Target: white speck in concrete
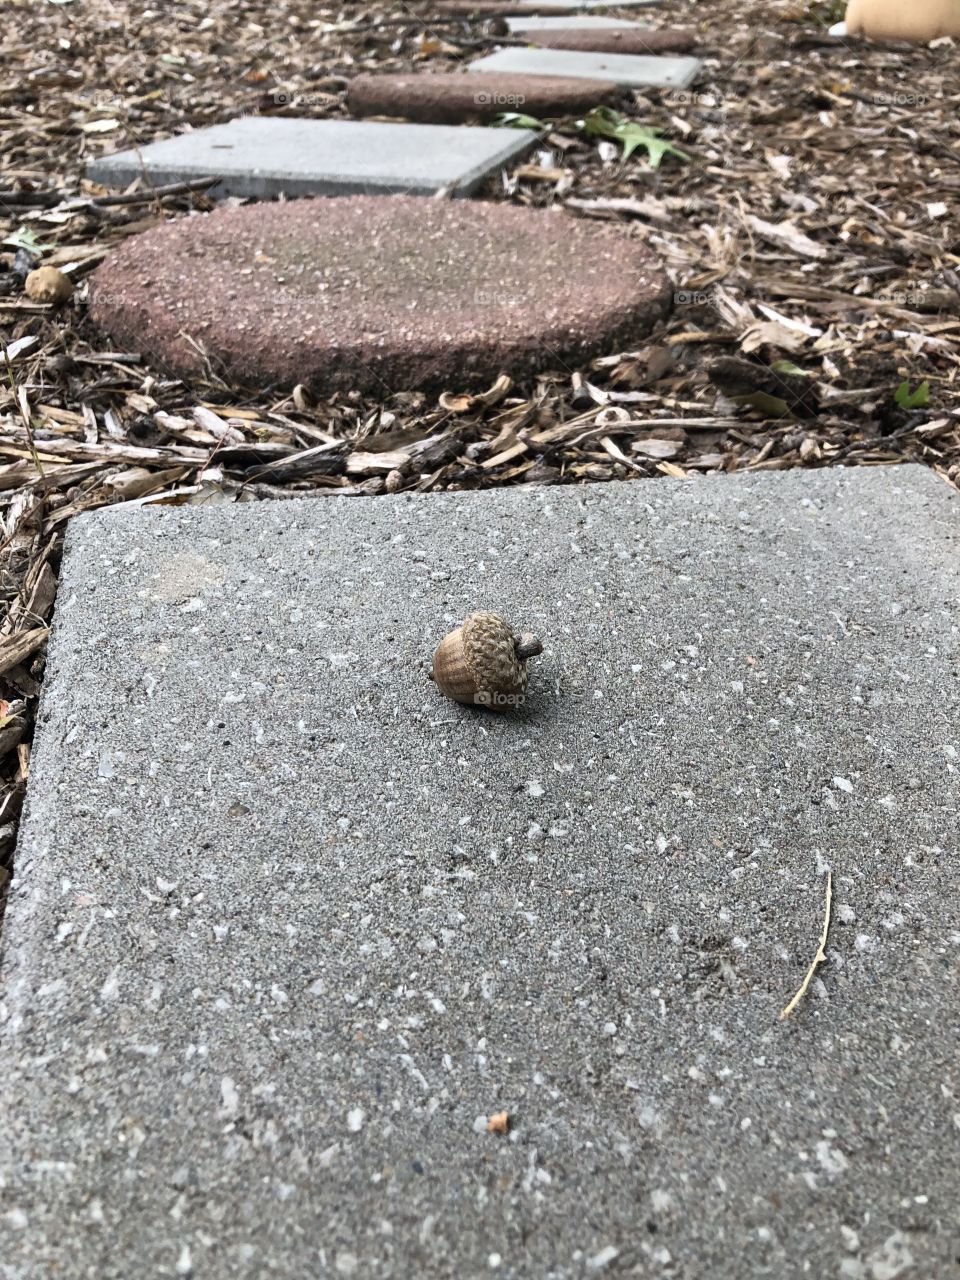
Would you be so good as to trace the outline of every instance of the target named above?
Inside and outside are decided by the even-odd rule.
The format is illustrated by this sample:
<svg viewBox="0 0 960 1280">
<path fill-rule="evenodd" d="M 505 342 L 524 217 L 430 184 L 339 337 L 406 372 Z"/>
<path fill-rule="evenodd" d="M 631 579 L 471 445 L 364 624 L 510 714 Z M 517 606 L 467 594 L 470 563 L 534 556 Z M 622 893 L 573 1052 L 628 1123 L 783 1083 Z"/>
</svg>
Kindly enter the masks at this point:
<svg viewBox="0 0 960 1280">
<path fill-rule="evenodd" d="M 816 1153 L 817 1159 L 823 1169 L 829 1174 L 835 1176 L 849 1169 L 849 1162 L 843 1152 L 832 1146 L 829 1139 L 824 1139 L 816 1144 Z"/>
<path fill-rule="evenodd" d="M 844 1244 L 848 1251 L 853 1252 L 858 1252 L 860 1248 L 860 1238 L 856 1231 L 844 1224 L 841 1224 L 840 1231 Z"/>
<path fill-rule="evenodd" d="M 188 1244 L 184 1244 L 182 1247 L 176 1263 L 176 1273 L 181 1276 L 187 1276 L 191 1274 L 192 1268 L 192 1259 L 191 1250 Z"/>
<path fill-rule="evenodd" d="M 587 1260 L 586 1266 L 589 1271 L 598 1272 L 603 1270 L 619 1256 L 619 1249 L 611 1245 L 605 1247 Z"/>
<path fill-rule="evenodd" d="M 845 793 L 852 793 L 854 789 L 853 784 L 850 780 L 836 775 L 832 780 L 835 787 L 839 790 Z"/>
<path fill-rule="evenodd" d="M 322 1151 L 316 1158 L 317 1165 L 321 1168 L 329 1168 L 340 1149 L 340 1144 L 337 1142 Z"/>
<path fill-rule="evenodd" d="M 221 1081 L 221 1114 L 227 1117 L 236 1116 L 239 1106 L 239 1095 L 234 1080 L 228 1076 L 224 1076 Z"/>
<path fill-rule="evenodd" d="M 913 1267 L 914 1259 L 907 1236 L 896 1230 L 884 1243 L 868 1255 L 867 1260 L 871 1280 L 895 1280 L 906 1273 Z"/>
<path fill-rule="evenodd" d="M 347 1117 L 347 1126 L 349 1131 L 354 1132 L 359 1132 L 363 1127 L 365 1116 L 363 1109 L 359 1107 L 349 1110 Z"/>
<path fill-rule="evenodd" d="M 675 1201 L 673 1196 L 668 1190 L 656 1188 L 651 1191 L 651 1203 L 654 1212 L 660 1214 L 668 1213 L 675 1207 Z"/>
<path fill-rule="evenodd" d="M 100 997 L 101 1001 L 108 1002 L 116 999 L 119 991 L 119 984 L 118 969 L 114 968 L 102 984 L 100 990 Z"/>
</svg>

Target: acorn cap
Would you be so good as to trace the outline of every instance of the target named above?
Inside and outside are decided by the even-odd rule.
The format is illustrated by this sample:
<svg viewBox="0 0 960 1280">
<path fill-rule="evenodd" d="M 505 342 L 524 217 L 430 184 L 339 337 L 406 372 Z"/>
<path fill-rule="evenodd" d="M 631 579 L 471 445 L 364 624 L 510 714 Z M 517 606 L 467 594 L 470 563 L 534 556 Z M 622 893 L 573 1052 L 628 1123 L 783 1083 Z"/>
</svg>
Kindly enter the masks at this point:
<svg viewBox="0 0 960 1280">
<path fill-rule="evenodd" d="M 460 626 L 442 640 L 434 655 L 431 674 L 442 694 L 460 702 L 503 711 L 523 702 L 527 686 L 526 658 L 542 651 L 542 645 L 533 635 L 518 636 L 501 616 L 491 613 L 476 613 L 468 616 Z"/>
</svg>

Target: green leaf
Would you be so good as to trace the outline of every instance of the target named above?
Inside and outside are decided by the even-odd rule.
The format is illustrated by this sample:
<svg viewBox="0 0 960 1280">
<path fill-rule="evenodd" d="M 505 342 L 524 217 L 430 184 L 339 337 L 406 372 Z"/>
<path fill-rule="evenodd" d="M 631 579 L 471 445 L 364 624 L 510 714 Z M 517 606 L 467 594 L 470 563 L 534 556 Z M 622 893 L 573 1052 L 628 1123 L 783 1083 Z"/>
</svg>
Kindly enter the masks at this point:
<svg viewBox="0 0 960 1280">
<path fill-rule="evenodd" d="M 921 382 L 915 390 L 911 391 L 909 381 L 905 380 L 898 388 L 895 394 L 896 405 L 906 410 L 921 409 L 929 406 L 930 390 L 928 381 Z"/>
<path fill-rule="evenodd" d="M 17 231 L 4 238 L 0 243 L 16 249 L 22 249 L 38 257 L 44 251 L 54 246 L 41 243 L 36 233 L 22 224 Z"/>
<path fill-rule="evenodd" d="M 753 409 L 761 413 L 768 418 L 792 418 L 792 414 L 789 406 L 786 401 L 780 398 L 758 390 L 746 395 L 730 397 L 733 403 L 739 406 Z"/>
<path fill-rule="evenodd" d="M 532 129 L 541 130 L 545 128 L 543 122 L 531 116 L 515 112 L 505 112 L 497 116 L 492 122 L 493 127 Z"/>
<path fill-rule="evenodd" d="M 773 371 L 784 374 L 809 378 L 813 376 L 811 372 L 803 369 L 791 361 L 786 359 L 782 359 L 773 363 L 770 367 Z"/>
<path fill-rule="evenodd" d="M 689 160 L 689 156 L 671 143 L 659 137 L 663 130 L 630 121 L 620 113 L 609 107 L 597 107 L 589 113 L 581 123 L 582 130 L 590 136 L 608 137 L 620 142 L 623 149 L 622 159 L 625 163 L 640 146 L 646 149 L 651 168 L 658 169 L 664 155 L 674 155 L 684 160 Z"/>
</svg>

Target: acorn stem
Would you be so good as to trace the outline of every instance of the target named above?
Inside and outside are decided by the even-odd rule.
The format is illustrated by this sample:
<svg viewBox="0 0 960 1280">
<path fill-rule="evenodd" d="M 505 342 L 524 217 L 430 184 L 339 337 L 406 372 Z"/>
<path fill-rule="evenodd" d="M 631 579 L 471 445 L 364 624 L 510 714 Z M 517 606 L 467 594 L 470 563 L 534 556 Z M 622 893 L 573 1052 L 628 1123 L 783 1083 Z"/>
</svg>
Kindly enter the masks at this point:
<svg viewBox="0 0 960 1280">
<path fill-rule="evenodd" d="M 522 661 L 539 654 L 543 652 L 543 644 L 537 637 L 528 633 L 524 633 L 516 642 L 515 647 L 517 658 Z"/>
</svg>

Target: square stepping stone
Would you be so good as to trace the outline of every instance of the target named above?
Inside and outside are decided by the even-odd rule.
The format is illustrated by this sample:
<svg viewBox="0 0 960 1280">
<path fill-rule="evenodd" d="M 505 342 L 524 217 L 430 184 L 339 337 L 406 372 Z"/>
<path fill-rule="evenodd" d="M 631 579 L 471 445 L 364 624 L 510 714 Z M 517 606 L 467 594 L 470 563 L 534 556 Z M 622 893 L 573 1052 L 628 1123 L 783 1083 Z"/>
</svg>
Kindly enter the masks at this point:
<svg viewBox="0 0 960 1280">
<path fill-rule="evenodd" d="M 533 131 L 489 128 L 250 116 L 100 158 L 88 164 L 87 175 L 105 186 L 124 187 L 143 174 L 153 186 L 210 175 L 222 177 L 216 194 L 255 197 L 401 193 L 427 195 L 450 186 L 458 196 L 471 194 L 485 178 L 523 153 L 537 138 Z"/>
<path fill-rule="evenodd" d="M 689 57 L 626 55 L 549 49 L 533 47 L 506 47 L 470 64 L 470 71 L 540 75 L 607 80 L 626 88 L 658 87 L 672 89 L 683 89 L 691 84 L 699 72 L 702 64 L 697 58 Z"/>
<path fill-rule="evenodd" d="M 14 1280 L 161 1277 L 599 1276 L 948 1278 L 956 1267 L 960 994 L 956 877 L 960 498 L 930 470 L 904 466 L 571 487 L 98 512 L 71 523 L 0 969 L 0 1271 Z M 491 607 L 544 640 L 523 706 L 501 715 L 443 700 L 425 675 L 432 648 L 469 611 Z M 834 885 L 826 961 L 791 1019 L 778 1019 L 818 950 L 828 868 Z"/>
</svg>

